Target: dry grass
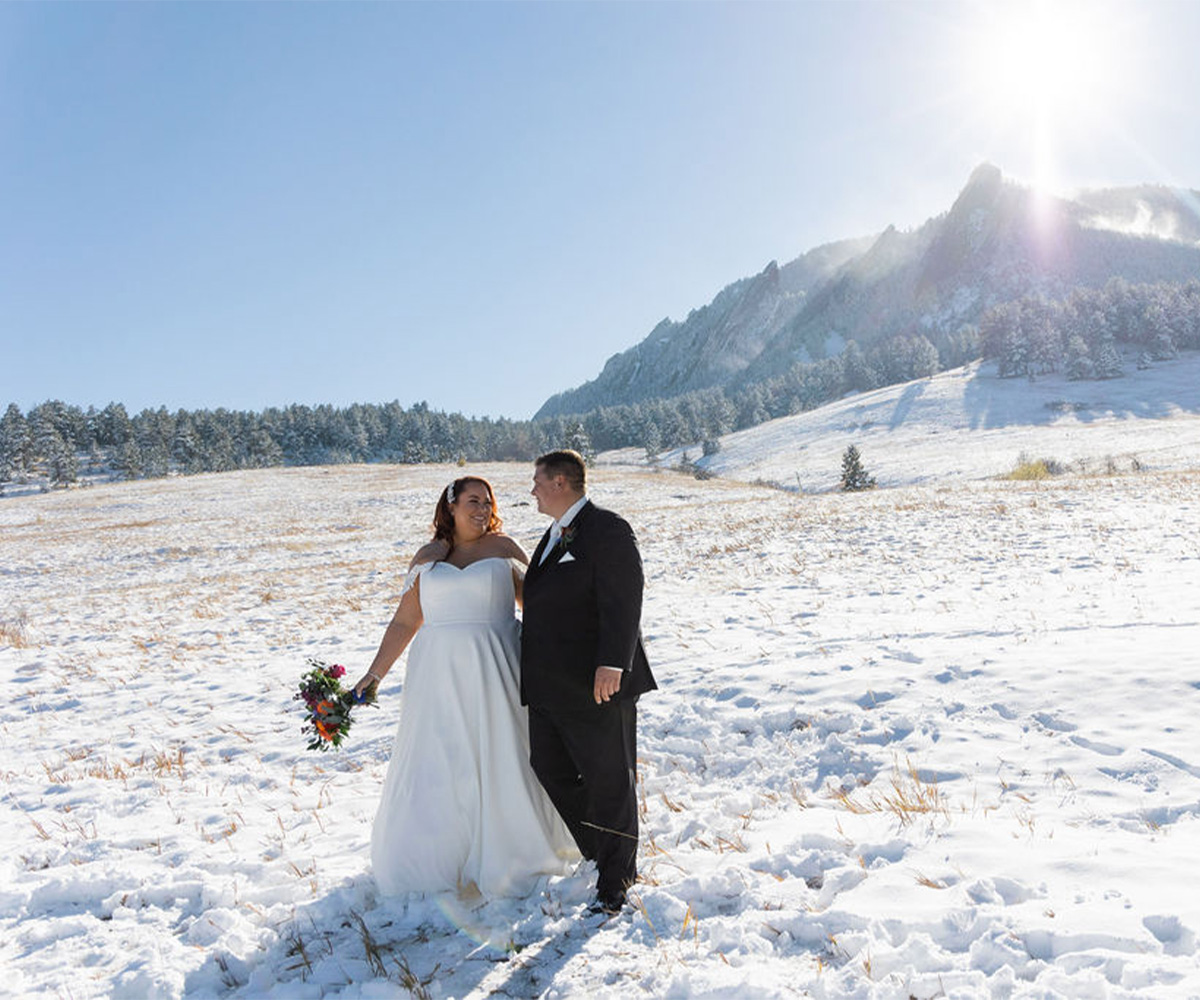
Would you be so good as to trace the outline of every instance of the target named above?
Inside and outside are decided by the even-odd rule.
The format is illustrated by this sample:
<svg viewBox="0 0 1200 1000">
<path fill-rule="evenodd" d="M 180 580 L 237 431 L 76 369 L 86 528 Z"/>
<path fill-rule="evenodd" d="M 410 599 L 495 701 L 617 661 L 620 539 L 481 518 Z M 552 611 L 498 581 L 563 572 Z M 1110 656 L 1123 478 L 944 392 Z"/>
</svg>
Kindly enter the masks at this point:
<svg viewBox="0 0 1200 1000">
<path fill-rule="evenodd" d="M 379 945 L 375 942 L 362 916 L 354 910 L 350 910 L 350 916 L 355 921 L 368 965 L 375 977 L 387 977 L 387 972 Z"/>
<path fill-rule="evenodd" d="M 908 826 L 918 816 L 949 818 L 949 808 L 938 787 L 936 780 L 922 779 L 915 765 L 909 760 L 902 770 L 897 763 L 890 778 L 890 791 L 871 793 L 865 801 L 854 798 L 853 793 L 840 789 L 833 792 L 832 797 L 849 812 L 861 815 L 879 813 L 890 813 L 896 816 L 902 826 Z"/>
<path fill-rule="evenodd" d="M 400 974 L 399 979 L 400 985 L 418 1000 L 428 1000 L 432 995 L 428 987 L 433 981 L 440 966 L 436 966 L 432 973 L 423 979 L 418 976 L 411 968 L 404 955 L 392 959 Z"/>
<path fill-rule="evenodd" d="M 999 477 L 1004 480 L 1019 481 L 1038 481 L 1047 480 L 1063 474 L 1067 471 L 1067 466 L 1055 459 L 1049 458 L 1032 459 L 1026 454 L 1022 453 L 1018 457 L 1015 467 L 1008 473 Z"/>
<path fill-rule="evenodd" d="M 27 627 L 27 621 L 26 614 L 22 611 L 13 616 L 0 620 L 0 644 L 13 648 L 27 648 L 30 644 Z"/>
<path fill-rule="evenodd" d="M 166 777 L 175 777 L 181 781 L 185 780 L 184 749 L 180 746 L 173 751 L 156 750 L 151 753 L 143 752 L 137 759 L 129 758 L 110 759 L 106 757 L 93 756 L 93 750 L 84 746 L 64 751 L 63 760 L 56 765 L 43 760 L 42 765 L 49 783 L 65 785 L 87 778 L 127 783 L 130 778 L 138 773 L 150 773 L 160 780 Z"/>
<path fill-rule="evenodd" d="M 1051 478 L 1051 474 L 1044 459 L 1020 462 L 1008 473 L 1000 478 L 1016 481 L 1039 481 Z"/>
</svg>

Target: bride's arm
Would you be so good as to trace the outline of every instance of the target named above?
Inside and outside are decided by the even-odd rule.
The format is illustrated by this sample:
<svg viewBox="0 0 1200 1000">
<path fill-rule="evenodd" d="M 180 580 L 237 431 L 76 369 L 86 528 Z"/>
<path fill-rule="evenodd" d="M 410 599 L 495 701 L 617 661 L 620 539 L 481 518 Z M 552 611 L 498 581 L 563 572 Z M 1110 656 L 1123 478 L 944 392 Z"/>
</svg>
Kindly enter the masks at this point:
<svg viewBox="0 0 1200 1000">
<path fill-rule="evenodd" d="M 525 573 L 529 563 L 529 558 L 521 546 L 514 539 L 504 536 L 503 556 L 509 560 L 513 577 L 514 590 L 517 606 L 523 609 L 523 588 Z"/>
<path fill-rule="evenodd" d="M 398 607 L 386 630 L 377 652 L 367 672 L 354 687 L 355 694 L 360 696 L 368 687 L 379 684 L 418 631 L 423 621 L 419 595 L 420 580 L 418 576 L 403 594 Z"/>
</svg>

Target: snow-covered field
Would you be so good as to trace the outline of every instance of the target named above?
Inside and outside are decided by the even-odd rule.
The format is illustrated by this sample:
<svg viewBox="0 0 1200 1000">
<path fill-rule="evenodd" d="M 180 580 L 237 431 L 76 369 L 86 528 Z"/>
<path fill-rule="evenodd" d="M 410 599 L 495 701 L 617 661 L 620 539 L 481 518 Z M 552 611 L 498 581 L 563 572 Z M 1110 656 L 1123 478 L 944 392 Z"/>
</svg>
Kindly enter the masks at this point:
<svg viewBox="0 0 1200 1000">
<path fill-rule="evenodd" d="M 341 753 L 305 753 L 293 690 L 309 654 L 362 668 L 394 607 L 404 564 L 425 535 L 437 491 L 460 470 L 446 466 L 272 470 L 122 484 L 0 500 L 0 751 L 5 849 L 0 858 L 0 992 L 16 996 L 409 996 L 1200 997 L 1200 736 L 1200 474 L 1182 467 L 1024 483 L 953 479 L 859 494 L 799 495 L 764 486 L 607 466 L 596 470 L 592 493 L 638 529 L 648 577 L 643 629 L 661 689 L 642 700 L 639 750 L 644 834 L 635 909 L 603 925 L 583 913 L 592 884 L 586 873 L 551 882 L 529 899 L 495 900 L 473 910 L 449 899 L 380 900 L 366 869 L 369 832 L 403 684 L 398 668 Z M 527 501 L 529 467 L 480 466 L 496 486 L 509 530 L 530 549 L 546 524 Z M 1195 418 L 1151 422 L 1163 449 Z M 928 452 L 909 452 L 910 482 L 942 447 L 934 434 Z M 1088 448 L 1123 451 L 1098 421 Z M 869 468 L 884 458 L 860 442 Z"/>
<path fill-rule="evenodd" d="M 842 453 L 850 443 L 858 447 L 866 467 L 882 486 L 969 481 L 1008 473 L 1022 456 L 1050 459 L 1086 470 L 1128 469 L 1136 464 L 1155 469 L 1200 468 L 1200 352 L 1188 351 L 1174 361 L 1155 364 L 1149 371 L 1135 371 L 1136 359 L 1126 358 L 1127 377 L 1104 381 L 1073 381 L 1056 374 L 1035 379 L 998 379 L 994 363 L 976 363 L 928 378 L 849 396 L 837 402 L 725 436 L 719 454 L 702 459 L 699 444 L 662 454 L 659 465 L 675 467 L 684 454 L 719 476 L 748 481 L 761 480 L 804 492 L 830 491 L 838 485 Z M 602 461 L 625 464 L 644 461 L 644 454 L 633 448 L 602 455 Z"/>
</svg>

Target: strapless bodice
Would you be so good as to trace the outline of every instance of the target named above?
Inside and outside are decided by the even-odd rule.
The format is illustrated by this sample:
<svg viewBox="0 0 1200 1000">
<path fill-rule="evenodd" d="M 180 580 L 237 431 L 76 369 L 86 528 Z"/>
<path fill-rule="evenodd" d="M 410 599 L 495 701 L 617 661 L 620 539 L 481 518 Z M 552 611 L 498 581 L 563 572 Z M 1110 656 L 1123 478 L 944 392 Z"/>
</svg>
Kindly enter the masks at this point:
<svg viewBox="0 0 1200 1000">
<path fill-rule="evenodd" d="M 515 597 L 510 560 L 500 557 L 490 557 L 476 561 L 461 569 L 446 562 L 438 562 L 421 568 L 420 601 L 425 627 L 452 624 L 475 623 L 500 624 L 514 620 Z"/>
</svg>

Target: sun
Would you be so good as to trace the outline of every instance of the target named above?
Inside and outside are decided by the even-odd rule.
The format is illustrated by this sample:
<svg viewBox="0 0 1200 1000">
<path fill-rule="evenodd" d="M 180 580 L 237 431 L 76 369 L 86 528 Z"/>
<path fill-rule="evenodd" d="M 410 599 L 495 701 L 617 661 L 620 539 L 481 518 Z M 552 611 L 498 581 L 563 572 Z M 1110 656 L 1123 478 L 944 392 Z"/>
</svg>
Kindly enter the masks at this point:
<svg viewBox="0 0 1200 1000">
<path fill-rule="evenodd" d="M 1022 113 L 1059 115 L 1086 110 L 1098 87 L 1105 83 L 1104 69 L 1108 62 L 1101 26 L 1086 7 L 1044 2 L 1009 4 L 993 23 L 979 55 L 978 70 L 981 83 L 996 110 Z"/>
<path fill-rule="evenodd" d="M 1061 135 L 1097 128 L 1107 105 L 1115 99 L 1120 77 L 1119 21 L 1111 4 L 1032 0 L 1018 0 L 978 7 L 979 20 L 972 34 L 972 44 L 965 47 L 963 72 L 977 101 L 977 112 L 985 116 L 997 132 L 1023 135 L 1028 143 L 1034 185 L 1047 191 L 1056 187 L 1056 148 Z"/>
</svg>

